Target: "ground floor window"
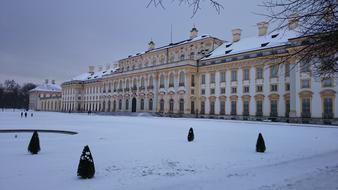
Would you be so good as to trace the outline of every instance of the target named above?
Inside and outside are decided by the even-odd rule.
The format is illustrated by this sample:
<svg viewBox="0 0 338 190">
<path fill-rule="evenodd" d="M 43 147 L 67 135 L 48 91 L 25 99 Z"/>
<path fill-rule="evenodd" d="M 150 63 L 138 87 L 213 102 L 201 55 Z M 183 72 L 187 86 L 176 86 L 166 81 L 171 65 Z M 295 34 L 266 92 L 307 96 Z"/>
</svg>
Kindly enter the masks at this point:
<svg viewBox="0 0 338 190">
<path fill-rule="evenodd" d="M 310 102 L 311 102 L 310 98 L 302 98 L 302 117 L 306 117 L 305 118 L 311 117 L 311 111 Z"/>
<path fill-rule="evenodd" d="M 127 111 L 129 108 L 129 99 L 126 99 L 125 105 L 126 104 L 125 106 Z"/>
<path fill-rule="evenodd" d="M 140 109 L 143 110 L 144 110 L 144 99 L 141 99 L 140 104 Z"/>
<path fill-rule="evenodd" d="M 214 115 L 215 113 L 215 103 L 216 102 L 212 101 L 210 103 L 210 115 Z"/>
<path fill-rule="evenodd" d="M 114 99 L 113 104 L 113 110 L 115 113 L 116 109 L 116 101 Z"/>
<path fill-rule="evenodd" d="M 324 118 L 333 118 L 333 98 L 329 97 L 325 97 L 324 100 L 323 107 L 324 111 L 323 109 L 324 113 Z"/>
<path fill-rule="evenodd" d="M 203 100 L 201 103 L 201 109 L 200 113 L 203 114 L 205 114 L 205 102 Z"/>
<path fill-rule="evenodd" d="M 120 98 L 119 103 L 119 110 L 123 109 L 122 108 L 122 100 Z"/>
<path fill-rule="evenodd" d="M 194 101 L 191 101 L 191 114 L 195 114 L 195 106 Z"/>
<path fill-rule="evenodd" d="M 185 99 L 181 98 L 179 104 L 179 109 L 180 113 L 184 113 L 184 100 Z"/>
<path fill-rule="evenodd" d="M 109 99 L 108 104 L 108 112 L 112 111 L 111 110 L 111 101 Z"/>
<path fill-rule="evenodd" d="M 285 100 L 285 117 L 289 117 L 290 109 L 290 100 Z"/>
<path fill-rule="evenodd" d="M 153 100 L 151 99 L 149 99 L 149 106 L 148 104 L 149 110 L 153 110 Z"/>
<path fill-rule="evenodd" d="M 270 103 L 270 107 L 271 113 L 270 111 L 270 116 L 275 117 L 279 116 L 278 115 L 278 101 L 276 100 L 271 100 Z"/>
<path fill-rule="evenodd" d="M 172 99 L 170 99 L 169 104 L 169 112 L 172 113 L 173 113 L 174 107 L 174 100 Z"/>
<path fill-rule="evenodd" d="M 244 116 L 248 116 L 249 114 L 249 101 L 244 101 L 243 104 L 243 114 Z"/>
<path fill-rule="evenodd" d="M 263 114 L 263 102 L 261 100 L 257 100 L 259 101 L 256 101 L 256 116 L 262 116 Z"/>
<path fill-rule="evenodd" d="M 236 115 L 237 113 L 237 102 L 235 101 L 231 101 L 231 115 Z"/>
<path fill-rule="evenodd" d="M 221 101 L 220 104 L 220 113 L 221 115 L 225 115 L 225 101 Z"/>
<path fill-rule="evenodd" d="M 164 112 L 164 100 L 162 98 L 160 101 L 160 112 Z"/>
</svg>

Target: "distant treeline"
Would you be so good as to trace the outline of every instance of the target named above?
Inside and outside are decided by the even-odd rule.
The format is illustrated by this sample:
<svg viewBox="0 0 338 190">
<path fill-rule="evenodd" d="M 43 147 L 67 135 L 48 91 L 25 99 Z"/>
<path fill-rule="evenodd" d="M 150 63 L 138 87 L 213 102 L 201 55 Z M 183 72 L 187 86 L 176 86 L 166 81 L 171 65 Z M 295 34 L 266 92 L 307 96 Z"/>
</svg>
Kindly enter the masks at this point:
<svg viewBox="0 0 338 190">
<path fill-rule="evenodd" d="M 32 83 L 27 83 L 21 86 L 13 80 L 7 80 L 3 83 L 0 83 L 0 108 L 9 108 L 28 109 L 29 107 L 29 90 L 30 90 L 36 87 L 36 85 Z"/>
</svg>

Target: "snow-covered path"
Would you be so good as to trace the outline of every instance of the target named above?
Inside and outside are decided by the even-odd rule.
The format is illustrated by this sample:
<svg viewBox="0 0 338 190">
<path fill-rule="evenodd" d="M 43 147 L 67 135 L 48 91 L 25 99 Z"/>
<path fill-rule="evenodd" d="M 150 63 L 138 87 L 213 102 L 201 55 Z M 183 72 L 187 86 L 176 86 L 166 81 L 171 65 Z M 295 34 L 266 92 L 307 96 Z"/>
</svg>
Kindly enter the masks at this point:
<svg viewBox="0 0 338 190">
<path fill-rule="evenodd" d="M 338 185 L 337 177 L 338 163 L 338 129 L 327 127 L 305 127 L 280 123 L 272 123 L 214 120 L 202 119 L 182 119 L 147 117 L 104 116 L 92 115 L 37 112 L 33 118 L 20 118 L 19 112 L 0 112 L 0 129 L 34 128 L 78 131 L 78 135 L 68 135 L 39 133 L 42 152 L 34 156 L 27 153 L 27 147 L 31 134 L 18 133 L 17 139 L 14 134 L 0 134 L 0 161 L 3 165 L 0 175 L 0 190 L 19 189 L 69 189 L 73 190 L 82 189 L 208 189 L 256 190 L 260 189 L 269 190 L 276 189 L 280 190 L 289 189 L 336 189 Z M 81 180 L 76 177 L 76 169 L 83 146 L 88 144 L 91 149 L 96 167 L 95 178 L 90 180 Z M 255 153 L 255 144 L 259 131 L 263 134 L 267 148 L 267 152 L 263 154 Z M 194 127 L 195 141 L 191 143 L 187 143 L 186 136 L 190 127 Z"/>
</svg>

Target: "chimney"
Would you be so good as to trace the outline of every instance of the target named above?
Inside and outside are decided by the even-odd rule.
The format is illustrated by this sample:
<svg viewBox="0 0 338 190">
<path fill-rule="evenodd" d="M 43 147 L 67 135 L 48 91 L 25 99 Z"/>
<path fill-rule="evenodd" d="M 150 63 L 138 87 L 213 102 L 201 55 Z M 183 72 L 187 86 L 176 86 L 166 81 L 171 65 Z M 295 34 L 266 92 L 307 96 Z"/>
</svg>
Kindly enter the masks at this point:
<svg viewBox="0 0 338 190">
<path fill-rule="evenodd" d="M 51 83 L 54 84 L 55 84 L 55 80 L 51 80 Z"/>
<path fill-rule="evenodd" d="M 289 30 L 293 30 L 297 28 L 299 23 L 299 18 L 298 14 L 294 13 L 295 14 L 291 14 L 288 19 L 288 26 Z"/>
<path fill-rule="evenodd" d="M 87 71 L 91 74 L 95 73 L 94 72 L 95 67 L 93 66 L 89 66 L 89 71 Z"/>
<path fill-rule="evenodd" d="M 258 31 L 258 35 L 261 36 L 265 36 L 267 34 L 268 28 L 268 24 L 269 26 L 268 22 L 262 21 L 264 22 L 261 22 L 257 23 Z"/>
<path fill-rule="evenodd" d="M 48 79 L 45 79 L 45 84 L 48 84 Z"/>
<path fill-rule="evenodd" d="M 98 69 L 99 72 L 102 71 L 103 68 L 101 64 L 100 66 L 99 64 Z"/>
<path fill-rule="evenodd" d="M 149 51 L 155 49 L 155 43 L 151 40 L 148 44 L 148 49 Z"/>
<path fill-rule="evenodd" d="M 241 33 L 241 29 L 237 28 L 239 29 L 233 29 L 232 32 L 233 42 L 236 42 L 240 40 Z"/>
<path fill-rule="evenodd" d="M 190 34 L 190 39 L 192 39 L 198 36 L 198 31 L 195 26 L 191 29 Z"/>
</svg>

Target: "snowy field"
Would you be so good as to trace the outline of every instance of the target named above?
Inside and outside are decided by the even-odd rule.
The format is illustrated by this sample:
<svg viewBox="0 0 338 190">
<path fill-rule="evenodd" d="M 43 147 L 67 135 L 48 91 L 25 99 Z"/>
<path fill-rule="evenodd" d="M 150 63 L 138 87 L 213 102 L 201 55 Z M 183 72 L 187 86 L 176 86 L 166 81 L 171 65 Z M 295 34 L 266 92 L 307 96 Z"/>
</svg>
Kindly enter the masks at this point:
<svg viewBox="0 0 338 190">
<path fill-rule="evenodd" d="M 41 152 L 37 155 L 32 155 L 27 152 L 27 147 L 31 137 L 31 133 L 0 133 L 0 161 L 1 165 L 0 180 L 0 190 L 20 190 L 24 189 L 45 190 L 74 190 L 93 189 L 98 190 L 115 189 L 133 189 L 142 190 L 159 189 L 163 190 L 184 189 L 209 189 L 216 190 L 220 189 L 241 190 L 280 190 L 289 189 L 312 190 L 324 189 L 329 190 L 338 189 L 338 128 L 329 127 L 294 125 L 279 123 L 250 122 L 200 119 L 112 116 L 101 116 L 95 115 L 35 112 L 34 117 L 20 118 L 19 112 L 0 112 L 0 129 L 53 129 L 77 131 L 78 135 L 39 133 L 41 148 Z M 84 145 L 89 145 L 95 162 L 96 172 L 94 179 L 85 180 L 76 177 L 76 172 L 80 156 Z M 254 149 L 259 131 L 263 134 L 267 148 L 266 154 L 256 153 Z M 187 134 L 190 127 L 194 127 L 195 141 L 191 143 L 187 142 Z"/>
</svg>

